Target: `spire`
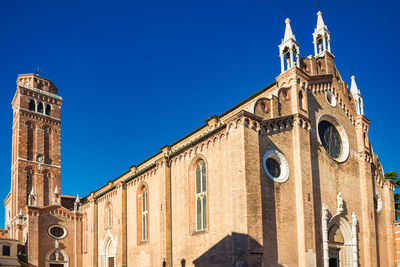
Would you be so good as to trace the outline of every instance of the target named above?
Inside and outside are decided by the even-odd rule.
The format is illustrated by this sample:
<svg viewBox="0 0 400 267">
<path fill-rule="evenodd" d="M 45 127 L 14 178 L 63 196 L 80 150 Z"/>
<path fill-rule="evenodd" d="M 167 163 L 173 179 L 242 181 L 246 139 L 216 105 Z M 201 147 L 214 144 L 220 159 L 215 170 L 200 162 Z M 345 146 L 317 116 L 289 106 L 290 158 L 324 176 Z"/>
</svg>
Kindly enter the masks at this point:
<svg viewBox="0 0 400 267">
<path fill-rule="evenodd" d="M 363 99 L 355 81 L 355 77 L 353 74 L 351 77 L 351 82 L 350 91 L 352 95 L 356 105 L 356 109 L 357 115 L 364 115 L 363 104 Z"/>
<path fill-rule="evenodd" d="M 352 94 L 353 95 L 360 94 L 360 92 L 356 84 L 355 80 L 355 76 L 353 74 L 351 77 L 351 84 L 350 91 Z"/>
<path fill-rule="evenodd" d="M 323 12 L 319 11 L 317 13 L 318 18 L 317 16 L 317 25 L 316 29 L 320 29 L 326 27 L 326 25 L 325 25 L 323 20 L 322 13 Z"/>
<path fill-rule="evenodd" d="M 329 32 L 327 27 L 324 22 L 321 11 L 317 11 L 317 24 L 313 34 L 314 52 L 315 56 L 316 56 L 323 52 L 327 50 L 327 51 L 331 52 L 330 41 L 331 43 L 330 36 L 330 32 Z"/>
<path fill-rule="evenodd" d="M 293 34 L 290 24 L 290 19 L 288 18 L 287 17 L 285 21 L 286 25 L 285 29 L 284 40 L 282 41 L 286 41 L 292 38 L 294 39 L 292 40 L 296 40 L 294 35 Z"/>
<path fill-rule="evenodd" d="M 300 64 L 299 45 L 296 40 L 291 27 L 289 18 L 286 18 L 285 23 L 286 24 L 285 29 L 284 38 L 279 46 L 280 57 L 281 63 L 281 73 L 282 73 L 291 68 L 297 66 L 299 68 Z"/>
<path fill-rule="evenodd" d="M 76 198 L 75 203 L 80 203 L 79 193 Z"/>
</svg>

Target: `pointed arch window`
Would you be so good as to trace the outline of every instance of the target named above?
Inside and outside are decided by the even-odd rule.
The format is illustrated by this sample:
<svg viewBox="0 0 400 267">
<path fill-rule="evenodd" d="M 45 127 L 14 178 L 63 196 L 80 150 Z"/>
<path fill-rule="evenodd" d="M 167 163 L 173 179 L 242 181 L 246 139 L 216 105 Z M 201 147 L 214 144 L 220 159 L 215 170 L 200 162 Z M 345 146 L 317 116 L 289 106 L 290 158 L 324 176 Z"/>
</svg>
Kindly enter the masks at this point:
<svg viewBox="0 0 400 267">
<path fill-rule="evenodd" d="M 44 107 L 43 108 L 43 103 L 41 102 L 39 102 L 37 108 L 37 112 L 39 113 L 43 113 Z"/>
<path fill-rule="evenodd" d="M 51 114 L 51 108 L 50 104 L 46 104 L 45 112 L 45 116 L 46 115 L 50 116 Z"/>
<path fill-rule="evenodd" d="M 299 92 L 299 107 L 300 109 L 304 109 L 304 103 L 303 96 L 302 92 Z"/>
<path fill-rule="evenodd" d="M 111 228 L 112 226 L 112 215 L 113 217 L 112 212 L 113 214 L 112 206 L 110 202 L 107 202 L 105 209 L 106 217 L 105 215 L 106 223 L 105 221 L 106 225 L 106 228 Z"/>
<path fill-rule="evenodd" d="M 35 111 L 36 109 L 36 105 L 35 100 L 31 99 L 29 102 L 29 110 L 31 111 Z"/>
<path fill-rule="evenodd" d="M 206 169 L 206 165 L 204 160 L 200 159 L 196 165 L 196 170 L 195 174 L 196 178 L 195 182 L 196 184 L 195 189 L 196 189 L 195 193 L 196 205 L 196 230 L 198 231 L 207 230 L 207 184 Z"/>
<path fill-rule="evenodd" d="M 32 169 L 27 169 L 26 172 L 27 172 L 26 187 L 26 202 L 28 205 L 29 199 L 29 195 L 32 190 L 33 171 Z"/>
<path fill-rule="evenodd" d="M 137 201 L 138 223 L 138 243 L 146 242 L 148 240 L 149 234 L 149 211 L 148 213 L 149 207 L 148 205 L 149 201 L 149 196 L 148 187 L 144 184 L 143 184 L 139 186 L 139 188 L 137 197 Z"/>
</svg>

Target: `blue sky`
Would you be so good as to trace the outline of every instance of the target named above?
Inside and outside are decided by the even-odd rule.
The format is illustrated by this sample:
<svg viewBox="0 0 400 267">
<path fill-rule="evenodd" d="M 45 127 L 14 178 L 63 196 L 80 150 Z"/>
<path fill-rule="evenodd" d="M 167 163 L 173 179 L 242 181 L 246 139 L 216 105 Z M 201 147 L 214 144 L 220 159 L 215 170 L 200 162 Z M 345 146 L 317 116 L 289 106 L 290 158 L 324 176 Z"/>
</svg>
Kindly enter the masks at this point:
<svg viewBox="0 0 400 267">
<path fill-rule="evenodd" d="M 53 80 L 64 100 L 62 111 L 62 190 L 64 194 L 85 196 L 128 170 L 129 166 L 139 163 L 155 153 L 165 144 L 170 144 L 202 125 L 209 116 L 220 114 L 272 82 L 280 70 L 277 46 L 283 37 L 284 32 L 285 6 L 289 12 L 292 28 L 300 45 L 301 57 L 313 54 L 312 35 L 317 19 L 315 1 L 241 1 L 233 0 L 207 1 L 159 1 L 155 0 L 133 1 L 25 1 L 3 0 L 0 4 L 0 126 L 0 173 L 1 179 L 0 198 L 5 199 L 10 187 L 10 172 L 12 115 L 11 102 L 15 89 L 15 81 L 19 73 L 32 73 L 37 66 L 41 68 L 41 76 Z M 394 1 L 340 1 L 320 1 L 324 19 L 331 33 L 332 52 L 342 77 L 349 83 L 353 72 L 365 102 L 365 114 L 370 120 L 370 140 L 386 171 L 400 171 L 397 156 L 400 146 L 397 135 L 399 128 L 398 110 L 399 92 L 398 65 L 400 61 L 398 49 L 399 39 L 398 3 Z M 1 226 L 4 211 L 0 209 Z"/>
</svg>

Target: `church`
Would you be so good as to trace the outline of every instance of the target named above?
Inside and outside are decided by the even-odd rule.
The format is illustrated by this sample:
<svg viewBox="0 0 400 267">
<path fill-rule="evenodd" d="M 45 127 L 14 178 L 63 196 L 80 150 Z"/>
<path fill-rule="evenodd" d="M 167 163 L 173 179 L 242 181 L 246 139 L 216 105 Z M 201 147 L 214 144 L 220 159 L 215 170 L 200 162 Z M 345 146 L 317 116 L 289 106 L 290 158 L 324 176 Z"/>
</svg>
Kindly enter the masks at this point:
<svg viewBox="0 0 400 267">
<path fill-rule="evenodd" d="M 15 239 L 18 244 L 11 247 L 11 254 L 17 254 L 21 266 L 44 267 L 72 267 L 195 266 L 236 267 L 255 266 L 274 267 L 319 266 L 324 267 L 395 266 L 394 205 L 393 184 L 384 178 L 383 169 L 369 141 L 369 120 L 364 114 L 363 98 L 353 75 L 346 84 L 335 65 L 330 33 L 319 10 L 313 36 L 314 55 L 300 58 L 300 47 L 291 28 L 290 20 L 286 18 L 284 37 L 279 47 L 280 73 L 272 83 L 225 112 L 208 118 L 199 128 L 172 144 L 162 146 L 159 152 L 141 163 L 129 167 L 125 173 L 117 174 L 115 179 L 82 198 L 63 195 L 61 181 L 61 107 L 63 100 L 53 82 L 36 74 L 22 74 L 18 76 L 15 95 L 12 101 L 13 117 L 11 189 L 5 200 L 5 228 L 1 233 L 0 246 Z"/>
</svg>

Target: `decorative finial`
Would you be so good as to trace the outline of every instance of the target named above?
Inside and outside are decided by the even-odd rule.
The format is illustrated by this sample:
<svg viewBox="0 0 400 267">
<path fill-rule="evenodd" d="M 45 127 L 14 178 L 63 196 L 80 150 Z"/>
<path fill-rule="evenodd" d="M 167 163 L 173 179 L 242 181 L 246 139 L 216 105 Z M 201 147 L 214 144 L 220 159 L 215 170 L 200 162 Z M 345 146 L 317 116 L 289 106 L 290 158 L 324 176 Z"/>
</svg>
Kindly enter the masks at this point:
<svg viewBox="0 0 400 267">
<path fill-rule="evenodd" d="M 76 198 L 75 203 L 80 203 L 79 193 Z"/>
<path fill-rule="evenodd" d="M 320 6 L 319 2 L 317 0 L 316 5 L 317 6 L 319 13 L 321 9 Z"/>
</svg>

